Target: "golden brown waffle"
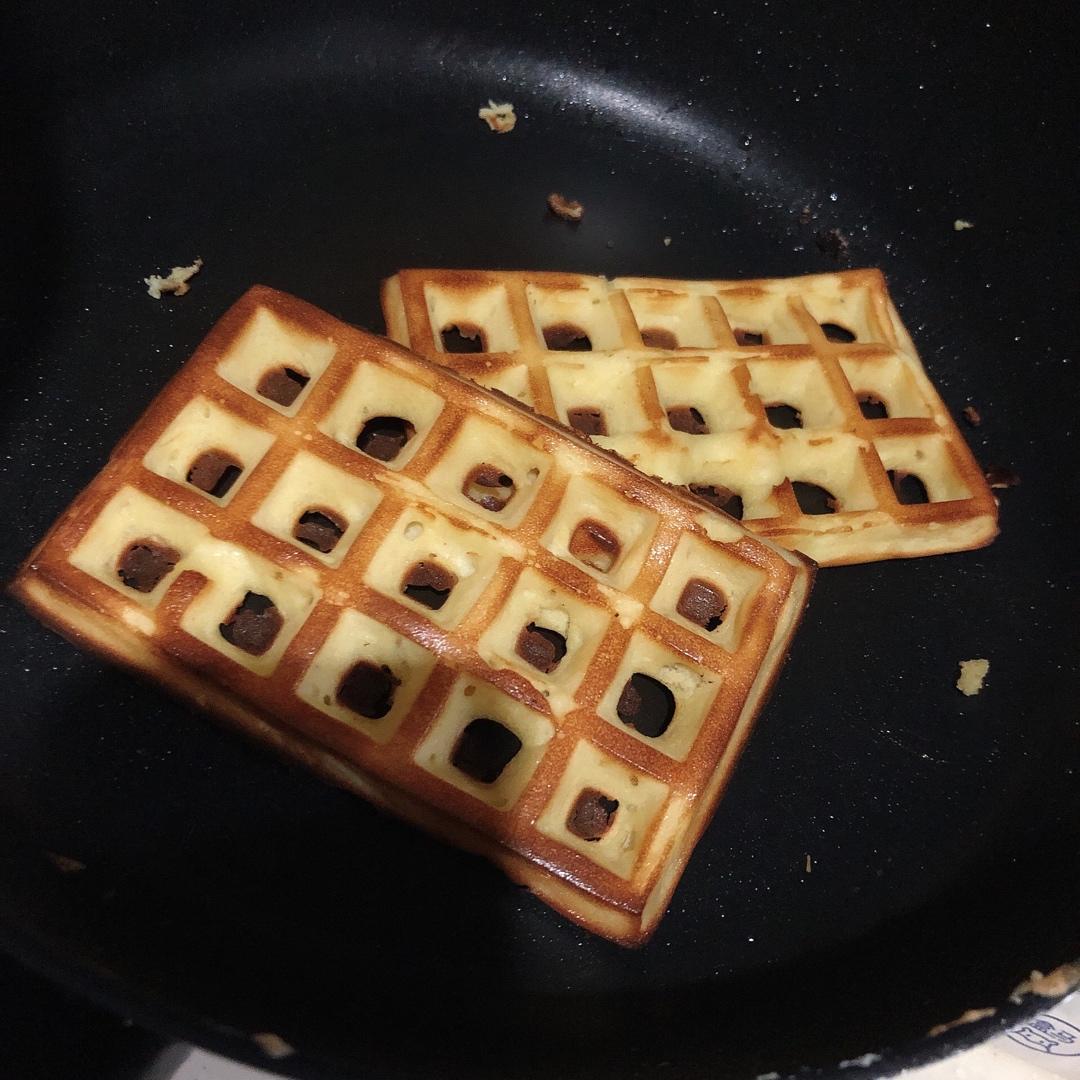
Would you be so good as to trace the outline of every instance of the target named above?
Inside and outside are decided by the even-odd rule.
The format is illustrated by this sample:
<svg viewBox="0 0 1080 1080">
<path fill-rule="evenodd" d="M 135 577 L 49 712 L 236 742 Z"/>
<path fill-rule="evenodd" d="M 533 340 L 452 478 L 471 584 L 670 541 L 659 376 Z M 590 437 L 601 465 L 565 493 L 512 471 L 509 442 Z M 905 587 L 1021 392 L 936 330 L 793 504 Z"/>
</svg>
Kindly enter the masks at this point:
<svg viewBox="0 0 1080 1080">
<path fill-rule="evenodd" d="M 997 533 L 997 506 L 982 474 L 924 369 L 877 270 L 864 270 L 793 278 L 736 282 L 593 277 L 563 273 L 405 270 L 383 284 L 383 307 L 389 335 L 422 355 L 505 392 L 584 433 L 652 475 L 692 489 L 761 534 L 828 565 L 939 553 L 985 546 Z"/>
<path fill-rule="evenodd" d="M 644 941 L 662 914 L 782 660 L 812 581 L 809 564 L 510 401 L 286 295 L 257 286 L 239 300 L 159 396 L 21 569 L 13 589 L 35 613 L 72 639 L 144 673 L 401 816 L 493 860 L 557 909 L 590 929 L 628 944 Z"/>
</svg>

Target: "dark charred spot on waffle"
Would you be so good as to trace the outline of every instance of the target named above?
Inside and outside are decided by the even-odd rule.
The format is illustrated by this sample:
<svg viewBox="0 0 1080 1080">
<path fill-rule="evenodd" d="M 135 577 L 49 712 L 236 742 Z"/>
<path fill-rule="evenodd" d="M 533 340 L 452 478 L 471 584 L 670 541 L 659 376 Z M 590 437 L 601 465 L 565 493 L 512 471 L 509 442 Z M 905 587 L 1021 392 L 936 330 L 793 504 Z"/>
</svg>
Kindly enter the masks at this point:
<svg viewBox="0 0 1080 1080">
<path fill-rule="evenodd" d="M 665 328 L 653 327 L 640 330 L 643 346 L 660 349 L 675 349 L 679 346 L 675 333 Z"/>
<path fill-rule="evenodd" d="M 657 738 L 667 730 L 674 716 L 676 704 L 674 696 L 669 688 L 656 679 L 636 671 L 625 684 L 616 707 L 616 712 L 622 722 L 636 729 L 640 734 L 650 738 Z"/>
<path fill-rule="evenodd" d="M 368 420 L 363 426 L 356 440 L 356 447 L 369 456 L 384 462 L 393 461 L 415 434 L 415 428 L 410 422 L 400 417 L 388 416 L 376 416 Z"/>
<path fill-rule="evenodd" d="M 478 353 L 487 351 L 486 336 L 481 328 L 473 324 L 463 322 L 446 326 L 441 332 L 443 350 L 448 353 Z"/>
<path fill-rule="evenodd" d="M 283 366 L 266 372 L 262 377 L 256 388 L 258 394 L 284 407 L 291 406 L 309 381 L 309 376 L 291 368 Z"/>
<path fill-rule="evenodd" d="M 850 246 L 848 238 L 837 228 L 822 229 L 816 234 L 815 241 L 819 251 L 837 260 L 848 253 Z"/>
<path fill-rule="evenodd" d="M 576 526 L 569 540 L 568 549 L 571 554 L 580 561 L 603 573 L 610 571 L 620 555 L 621 545 L 614 533 L 604 525 L 592 519 L 584 519 Z"/>
<path fill-rule="evenodd" d="M 872 392 L 859 392 L 856 397 L 863 416 L 867 419 L 888 419 L 888 408 L 884 401 Z"/>
<path fill-rule="evenodd" d="M 840 324 L 829 322 L 819 324 L 827 340 L 836 343 L 851 343 L 857 341 L 857 335 L 852 331 Z"/>
<path fill-rule="evenodd" d="M 283 618 L 271 599 L 267 596 L 249 591 L 227 621 L 219 625 L 220 634 L 232 645 L 254 656 L 261 656 L 269 649 L 283 625 Z"/>
<path fill-rule="evenodd" d="M 513 497 L 516 491 L 516 486 L 512 478 L 494 465 L 483 463 L 474 467 L 467 475 L 462 485 L 462 491 L 469 499 L 487 510 L 494 512 L 501 511 Z"/>
<path fill-rule="evenodd" d="M 901 470 L 888 470 L 888 476 L 899 503 L 903 505 L 916 505 L 930 502 L 927 490 L 919 475 Z"/>
<path fill-rule="evenodd" d="M 396 689 L 401 682 L 386 665 L 378 665 L 363 660 L 355 663 L 343 676 L 336 691 L 336 697 L 339 704 L 363 717 L 370 719 L 381 719 L 391 710 Z"/>
<path fill-rule="evenodd" d="M 802 415 L 797 408 L 785 403 L 774 403 L 765 406 L 766 416 L 771 426 L 782 429 L 802 428 Z"/>
<path fill-rule="evenodd" d="M 604 414 L 599 408 L 585 407 L 568 409 L 567 418 L 570 427 L 582 434 L 606 436 L 608 431 Z"/>
<path fill-rule="evenodd" d="M 691 493 L 738 520 L 742 519 L 744 511 L 743 500 L 740 495 L 721 485 L 692 483 L 688 486 Z"/>
<path fill-rule="evenodd" d="M 808 515 L 821 515 L 835 513 L 838 507 L 838 501 L 834 495 L 825 488 L 808 482 L 798 481 L 792 481 L 792 487 L 801 512 Z"/>
<path fill-rule="evenodd" d="M 985 467 L 984 475 L 990 487 L 994 489 L 1003 489 L 1019 485 L 1021 481 L 1019 474 L 1014 470 L 1005 466 L 992 464 Z"/>
<path fill-rule="evenodd" d="M 592 351 L 592 346 L 591 340 L 585 330 L 572 324 L 566 323 L 560 323 L 544 328 L 543 335 L 546 348 L 553 351 Z"/>
<path fill-rule="evenodd" d="M 124 585 L 138 592 L 150 593 L 174 567 L 181 557 L 179 552 L 164 543 L 147 538 L 143 538 L 130 543 L 118 560 L 117 573 Z"/>
<path fill-rule="evenodd" d="M 186 478 L 188 483 L 214 497 L 223 498 L 232 487 L 243 471 L 242 465 L 228 452 L 218 449 L 209 449 L 200 454 L 191 465 Z"/>
<path fill-rule="evenodd" d="M 522 743 L 518 736 L 497 721 L 484 717 L 480 717 L 471 721 L 462 732 L 458 739 L 451 756 L 451 763 L 458 769 L 478 782 L 488 784 L 494 783 L 521 748 Z"/>
<path fill-rule="evenodd" d="M 330 553 L 334 548 L 346 529 L 346 523 L 330 510 L 323 508 L 310 508 L 300 515 L 293 532 L 294 538 L 324 554 Z"/>
<path fill-rule="evenodd" d="M 677 406 L 667 410 L 667 417 L 670 425 L 674 430 L 693 435 L 709 434 L 709 428 L 702 414 L 695 406 Z"/>
<path fill-rule="evenodd" d="M 741 346 L 760 346 L 768 344 L 768 335 L 763 331 L 758 331 L 741 328 L 736 328 L 733 332 L 737 344 Z"/>
<path fill-rule="evenodd" d="M 457 577 L 437 563 L 422 561 L 415 564 L 406 574 L 402 582 L 402 593 L 417 602 L 433 610 L 439 610 L 444 605 L 457 581 Z"/>
<path fill-rule="evenodd" d="M 552 673 L 567 653 L 566 637 L 551 629 L 531 622 L 520 631 L 516 646 L 516 652 L 524 660 L 545 674 Z"/>
<path fill-rule="evenodd" d="M 570 811 L 566 823 L 567 830 L 582 839 L 591 842 L 599 841 L 608 831 L 619 808 L 619 802 L 594 788 L 585 788 L 578 797 Z"/>
<path fill-rule="evenodd" d="M 711 632 L 721 625 L 727 608 L 727 602 L 723 593 L 714 585 L 704 579 L 694 578 L 687 583 L 676 605 L 677 612 L 687 620 Z"/>
</svg>

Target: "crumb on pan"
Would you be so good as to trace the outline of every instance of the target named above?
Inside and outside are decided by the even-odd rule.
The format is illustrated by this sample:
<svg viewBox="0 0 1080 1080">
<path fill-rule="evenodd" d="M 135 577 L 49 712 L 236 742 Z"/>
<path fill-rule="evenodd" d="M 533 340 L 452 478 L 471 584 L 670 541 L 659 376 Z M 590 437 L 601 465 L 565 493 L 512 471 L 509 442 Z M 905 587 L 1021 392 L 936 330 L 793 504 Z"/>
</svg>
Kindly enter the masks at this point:
<svg viewBox="0 0 1080 1080">
<path fill-rule="evenodd" d="M 985 1008 L 972 1008 L 967 1010 L 955 1019 L 949 1022 L 936 1025 L 927 1032 L 928 1037 L 935 1037 L 960 1026 L 976 1022 L 996 1014 L 996 1008 L 987 1007 Z"/>
<path fill-rule="evenodd" d="M 984 681 L 990 667 L 989 660 L 982 658 L 960 661 L 960 674 L 955 686 L 964 696 L 974 696 L 982 690 Z"/>
<path fill-rule="evenodd" d="M 55 868 L 62 873 L 69 874 L 80 872 L 86 869 L 85 864 L 79 860 L 65 855 L 45 850 L 44 855 Z"/>
<path fill-rule="evenodd" d="M 965 219 L 958 218 L 954 220 L 953 227 L 956 232 L 974 228 L 975 226 L 973 222 Z"/>
<path fill-rule="evenodd" d="M 1019 485 L 1021 481 L 1019 475 L 1011 468 L 999 465 L 988 465 L 983 472 L 990 487 L 996 489 L 1003 489 Z"/>
<path fill-rule="evenodd" d="M 815 239 L 818 249 L 824 254 L 828 255 L 837 260 L 848 253 L 850 245 L 848 238 L 837 228 L 819 230 Z"/>
<path fill-rule="evenodd" d="M 277 1060 L 290 1056 L 295 1053 L 295 1049 L 280 1036 L 272 1032 L 259 1032 L 252 1034 L 251 1038 L 268 1057 Z"/>
<path fill-rule="evenodd" d="M 812 871 L 812 860 L 811 856 L 808 852 L 805 857 L 805 873 L 809 875 Z"/>
<path fill-rule="evenodd" d="M 1080 963 L 1065 963 L 1045 975 L 1037 970 L 1032 971 L 1030 977 L 1019 984 L 1011 993 L 1010 1000 L 1017 1004 L 1023 996 L 1033 994 L 1044 997 L 1061 998 L 1080 984 Z"/>
<path fill-rule="evenodd" d="M 509 103 L 498 104 L 489 98 L 488 106 L 479 108 L 478 117 L 487 123 L 491 131 L 501 134 L 511 132 L 516 124 L 517 120 L 513 104 Z"/>
<path fill-rule="evenodd" d="M 564 220 L 571 222 L 578 222 L 584 217 L 584 207 L 578 200 L 569 200 L 559 193 L 553 192 L 547 196 L 547 204 L 552 213 Z"/>
<path fill-rule="evenodd" d="M 670 246 L 672 242 L 672 237 L 668 236 L 663 237 L 663 242 L 664 246 Z"/>
<path fill-rule="evenodd" d="M 973 427 L 979 427 L 982 423 L 982 418 L 978 409 L 973 405 L 966 405 L 962 411 L 963 417 L 968 424 Z"/>
<path fill-rule="evenodd" d="M 160 299 L 164 293 L 171 293 L 181 297 L 190 290 L 189 280 L 201 269 L 204 261 L 200 258 L 196 258 L 189 266 L 174 266 L 168 276 L 151 275 L 144 279 L 149 295 L 155 299 Z"/>
<path fill-rule="evenodd" d="M 799 224 L 805 225 L 809 224 L 813 219 L 814 215 L 810 207 L 807 205 L 800 210 L 798 217 Z"/>
</svg>

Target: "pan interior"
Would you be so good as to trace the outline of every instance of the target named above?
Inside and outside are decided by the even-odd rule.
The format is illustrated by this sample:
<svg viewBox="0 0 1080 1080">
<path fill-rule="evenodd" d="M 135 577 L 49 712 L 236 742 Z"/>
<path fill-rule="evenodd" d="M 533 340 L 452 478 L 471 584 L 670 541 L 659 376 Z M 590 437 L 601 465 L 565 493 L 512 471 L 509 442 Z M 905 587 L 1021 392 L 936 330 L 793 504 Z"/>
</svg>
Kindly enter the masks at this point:
<svg viewBox="0 0 1080 1080">
<path fill-rule="evenodd" d="M 684 1075 L 736 1076 L 836 1061 L 907 1042 L 970 1007 L 998 1003 L 1030 968 L 1054 966 L 1076 947 L 1080 889 L 1065 860 L 1078 849 L 1076 659 L 1059 638 L 1076 572 L 1060 532 L 1078 524 L 1043 465 L 1076 457 L 1071 427 L 1043 424 L 1048 397 L 1076 402 L 1055 344 L 1077 338 L 1076 314 L 1039 315 L 1063 241 L 1034 210 L 1038 183 L 1018 158 L 1018 88 L 1026 70 L 1006 34 L 938 14 L 891 16 L 859 33 L 837 16 L 818 24 L 749 4 L 693 17 L 660 9 L 593 19 L 563 4 L 512 19 L 494 9 L 449 15 L 420 4 L 382 16 L 317 5 L 297 29 L 293 10 L 272 4 L 251 21 L 157 9 L 89 25 L 46 5 L 23 19 L 16 163 L 8 376 L 0 435 L 0 504 L 11 509 L 0 577 L 12 570 L 226 306 L 256 280 L 293 292 L 350 321 L 378 329 L 377 282 L 402 266 L 522 267 L 681 277 L 771 276 L 879 264 L 949 406 L 986 405 L 972 448 L 1019 471 L 1023 487 L 1003 494 L 1003 537 L 983 552 L 823 571 L 789 664 L 653 942 L 631 953 L 579 932 L 475 859 L 444 848 L 60 642 L 6 601 L 0 612 L 7 714 L 0 736 L 3 919 L 12 948 L 145 1019 L 251 1057 L 244 1032 L 275 1030 L 300 1049 L 295 1070 L 314 1074 L 327 1062 L 414 1076 L 441 1060 L 495 1075 L 628 1075 L 669 1061 Z M 201 256 L 206 262 L 187 297 L 152 301 L 140 280 Z M 985 694 L 966 700 L 953 687 L 959 659 L 991 658 Z M 491 135 L 475 115 L 489 97 L 514 103 L 519 123 L 510 135 Z M 585 204 L 584 222 L 572 227 L 546 210 L 552 190 Z M 999 258 L 992 221 L 1040 241 Z M 1014 60 L 989 90 L 975 76 L 988 56 Z M 1065 122 L 1050 90 L 1037 90 L 1050 129 Z M 851 244 L 842 263 L 820 237 L 837 228 Z M 43 851 L 75 857 L 86 870 L 62 875 Z M 987 109 L 1000 118 L 991 131 L 968 123 Z M 983 34 L 978 59 L 958 31 Z M 972 216 L 978 228 L 956 233 L 953 218 Z"/>
</svg>

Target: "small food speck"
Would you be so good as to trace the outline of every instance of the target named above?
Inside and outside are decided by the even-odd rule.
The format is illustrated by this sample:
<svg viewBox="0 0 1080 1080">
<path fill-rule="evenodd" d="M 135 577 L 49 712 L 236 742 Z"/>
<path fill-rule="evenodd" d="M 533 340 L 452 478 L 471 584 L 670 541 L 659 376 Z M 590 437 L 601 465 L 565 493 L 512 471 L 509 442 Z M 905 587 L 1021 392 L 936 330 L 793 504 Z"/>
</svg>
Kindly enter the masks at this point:
<svg viewBox="0 0 1080 1080">
<path fill-rule="evenodd" d="M 1000 465 L 989 465 L 984 469 L 984 474 L 990 487 L 996 489 L 1004 489 L 1019 485 L 1021 481 L 1019 476 L 1013 469 Z"/>
<path fill-rule="evenodd" d="M 201 268 L 204 261 L 200 258 L 196 258 L 189 266 L 174 266 L 168 276 L 152 275 L 144 279 L 149 295 L 155 299 L 160 299 L 164 293 L 171 293 L 177 296 L 184 296 L 190 289 L 189 281 Z"/>
<path fill-rule="evenodd" d="M 1009 997 L 1011 1001 L 1017 1004 L 1024 995 L 1033 994 L 1045 997 L 1062 997 L 1080 984 L 1080 963 L 1065 963 L 1045 975 L 1037 970 L 1032 971 L 1030 977 L 1018 985 Z"/>
<path fill-rule="evenodd" d="M 958 232 L 973 228 L 975 227 L 974 223 L 968 220 L 958 218 L 954 220 L 953 225 L 954 231 Z"/>
<path fill-rule="evenodd" d="M 489 98 L 488 106 L 479 108 L 478 116 L 487 123 L 491 131 L 500 134 L 509 133 L 515 127 L 517 120 L 513 104 L 509 103 L 498 104 Z"/>
<path fill-rule="evenodd" d="M 668 236 L 663 237 L 663 242 L 664 246 L 670 246 L 672 242 L 672 237 Z"/>
<path fill-rule="evenodd" d="M 44 851 L 46 857 L 58 871 L 64 874 L 71 874 L 81 872 L 86 868 L 84 863 L 77 859 L 50 851 Z"/>
<path fill-rule="evenodd" d="M 579 201 L 566 199 L 561 193 L 552 192 L 547 198 L 547 205 L 553 214 L 566 221 L 575 223 L 582 220 L 584 213 L 584 207 Z"/>
<path fill-rule="evenodd" d="M 805 873 L 810 874 L 812 871 L 812 860 L 811 856 L 808 852 L 805 857 Z"/>
<path fill-rule="evenodd" d="M 981 426 L 982 420 L 981 414 L 975 406 L 971 405 L 967 405 L 962 412 L 963 417 L 968 424 L 973 427 Z"/>
<path fill-rule="evenodd" d="M 828 255 L 837 260 L 846 255 L 850 247 L 850 243 L 847 237 L 836 227 L 819 231 L 816 235 L 815 240 L 818 249 L 824 254 Z"/>
<path fill-rule="evenodd" d="M 295 1053 L 295 1049 L 280 1036 L 272 1032 L 259 1032 L 252 1034 L 251 1038 L 267 1056 L 275 1060 L 285 1058 Z"/>
<path fill-rule="evenodd" d="M 810 207 L 807 205 L 802 208 L 798 216 L 798 220 L 801 225 L 808 225 L 813 219 L 813 213 Z"/>
<path fill-rule="evenodd" d="M 983 684 L 990 665 L 987 659 L 979 658 L 959 662 L 960 674 L 956 684 L 957 689 L 966 696 L 975 696 L 983 689 Z"/>
<path fill-rule="evenodd" d="M 996 1014 L 996 1009 L 992 1007 L 976 1008 L 969 1009 L 952 1021 L 936 1025 L 927 1031 L 928 1037 L 936 1037 L 956 1027 L 972 1023 Z"/>
</svg>

